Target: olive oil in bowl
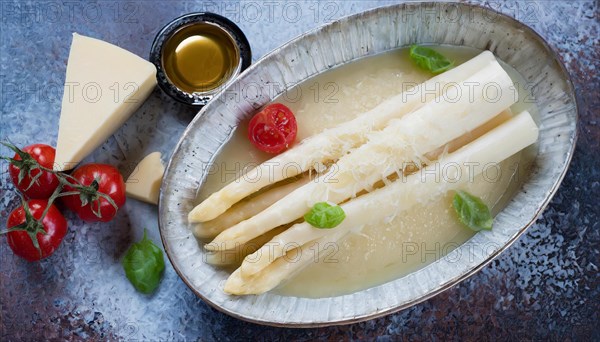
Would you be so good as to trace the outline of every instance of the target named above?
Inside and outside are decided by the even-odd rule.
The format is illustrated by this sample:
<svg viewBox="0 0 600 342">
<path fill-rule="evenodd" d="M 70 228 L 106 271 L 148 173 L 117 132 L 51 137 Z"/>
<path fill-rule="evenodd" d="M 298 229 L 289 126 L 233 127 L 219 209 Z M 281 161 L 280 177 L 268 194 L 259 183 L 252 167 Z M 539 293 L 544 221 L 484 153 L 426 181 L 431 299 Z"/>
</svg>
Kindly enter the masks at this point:
<svg viewBox="0 0 600 342">
<path fill-rule="evenodd" d="M 209 23 L 200 23 L 180 28 L 166 43 L 163 48 L 163 65 L 167 78 L 178 88 L 189 93 L 198 93 L 210 91 L 224 84 L 236 70 L 239 65 L 239 52 L 233 38 L 216 26 Z"/>
<path fill-rule="evenodd" d="M 234 23 L 228 19 L 217 14 L 205 12 L 187 14 L 177 18 L 170 22 L 157 33 L 151 49 L 149 59 L 157 68 L 157 82 L 160 88 L 168 95 L 179 102 L 194 106 L 204 106 L 212 99 L 215 94 L 229 83 L 250 65 L 252 60 L 250 44 L 241 29 Z"/>
</svg>

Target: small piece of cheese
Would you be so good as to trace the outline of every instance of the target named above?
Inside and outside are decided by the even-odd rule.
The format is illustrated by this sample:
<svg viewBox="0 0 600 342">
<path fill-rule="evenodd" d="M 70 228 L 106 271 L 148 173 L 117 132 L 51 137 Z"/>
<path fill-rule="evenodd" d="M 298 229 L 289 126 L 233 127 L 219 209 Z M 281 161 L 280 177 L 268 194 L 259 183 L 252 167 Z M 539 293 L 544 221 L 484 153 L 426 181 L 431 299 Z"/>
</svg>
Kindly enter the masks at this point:
<svg viewBox="0 0 600 342">
<path fill-rule="evenodd" d="M 126 182 L 126 194 L 133 198 L 153 204 L 158 204 L 158 200 L 159 192 L 165 168 L 161 160 L 161 152 L 153 152 L 142 159 L 128 178 Z"/>
<path fill-rule="evenodd" d="M 54 169 L 60 171 L 71 169 L 115 132 L 147 98 L 156 85 L 156 69 L 153 64 L 124 49 L 100 40 L 79 35 L 74 32 L 67 68 L 63 97 Z"/>
</svg>

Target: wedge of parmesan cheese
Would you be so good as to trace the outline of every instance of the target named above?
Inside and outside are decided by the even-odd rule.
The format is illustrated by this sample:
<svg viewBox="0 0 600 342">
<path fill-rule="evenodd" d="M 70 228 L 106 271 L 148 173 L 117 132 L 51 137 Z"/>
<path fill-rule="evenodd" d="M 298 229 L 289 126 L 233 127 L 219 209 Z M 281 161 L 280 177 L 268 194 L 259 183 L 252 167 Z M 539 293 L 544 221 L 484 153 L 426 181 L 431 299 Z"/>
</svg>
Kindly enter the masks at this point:
<svg viewBox="0 0 600 342">
<path fill-rule="evenodd" d="M 158 204 L 158 200 L 161 183 L 165 168 L 161 160 L 161 152 L 153 152 L 142 159 L 128 178 L 126 182 L 126 194 L 131 197 L 152 204 Z"/>
<path fill-rule="evenodd" d="M 153 64 L 128 51 L 103 41 L 74 33 L 67 68 L 59 128 L 54 169 L 60 171 L 72 169 L 84 158 L 104 142 L 119 128 L 144 101 L 152 91 L 156 84 L 156 69 Z"/>
</svg>

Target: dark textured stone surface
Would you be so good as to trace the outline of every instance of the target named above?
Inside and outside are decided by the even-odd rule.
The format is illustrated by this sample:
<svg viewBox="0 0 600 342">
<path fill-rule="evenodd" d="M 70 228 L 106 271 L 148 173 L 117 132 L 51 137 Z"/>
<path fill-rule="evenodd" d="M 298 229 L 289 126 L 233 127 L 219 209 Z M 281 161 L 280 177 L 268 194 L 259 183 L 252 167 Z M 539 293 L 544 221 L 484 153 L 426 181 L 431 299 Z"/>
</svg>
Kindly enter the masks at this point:
<svg viewBox="0 0 600 342">
<path fill-rule="evenodd" d="M 159 292 L 149 297 L 137 294 L 126 281 L 118 262 L 131 240 L 139 239 L 145 226 L 154 240 L 158 240 L 155 208 L 132 200 L 111 224 L 84 224 L 69 213 L 70 231 L 55 256 L 33 265 L 13 256 L 4 239 L 0 239 L 0 340 L 86 339 L 235 340 L 247 338 L 310 340 L 378 338 L 382 340 L 409 339 L 485 339 L 586 340 L 599 338 L 600 284 L 598 275 L 600 231 L 600 163 L 597 156 L 600 146 L 600 38 L 598 1 L 533 1 L 523 2 L 485 1 L 486 5 L 515 17 L 531 26 L 546 39 L 559 54 L 573 78 L 580 109 L 579 140 L 569 172 L 549 207 L 533 227 L 500 257 L 469 279 L 432 299 L 396 314 L 348 326 L 298 330 L 264 327 L 240 321 L 215 311 L 193 295 L 168 264 Z M 154 34 L 166 23 L 180 14 L 201 10 L 209 10 L 225 15 L 237 23 L 247 35 L 256 59 L 293 37 L 332 19 L 391 2 L 366 1 L 358 2 L 275 2 L 261 3 L 171 1 L 167 4 L 156 1 L 44 2 L 0 1 L 0 90 L 2 115 L 0 138 L 8 138 L 18 145 L 40 142 L 55 144 L 62 86 L 72 31 L 100 38 L 124 47 L 141 56 L 147 56 Z M 139 111 L 88 160 L 116 163 L 126 175 L 129 165 L 151 150 L 169 151 L 195 110 L 175 103 L 157 90 Z M 8 214 L 19 202 L 4 172 L 0 178 L 0 209 L 3 227 Z"/>
</svg>

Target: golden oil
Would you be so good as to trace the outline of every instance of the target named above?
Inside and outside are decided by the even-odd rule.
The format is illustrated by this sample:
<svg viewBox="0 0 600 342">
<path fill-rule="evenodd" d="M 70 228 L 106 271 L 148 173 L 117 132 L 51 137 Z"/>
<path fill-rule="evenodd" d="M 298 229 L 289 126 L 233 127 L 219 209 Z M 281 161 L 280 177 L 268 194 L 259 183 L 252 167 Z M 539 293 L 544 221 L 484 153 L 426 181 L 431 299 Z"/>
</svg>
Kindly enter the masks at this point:
<svg viewBox="0 0 600 342">
<path fill-rule="evenodd" d="M 163 67 L 167 77 L 175 86 L 184 91 L 190 93 L 204 92 L 212 90 L 224 84 L 234 72 L 239 64 L 240 55 L 237 47 L 232 37 L 216 26 L 206 23 L 198 23 L 181 28 L 169 38 L 162 50 Z"/>
</svg>

